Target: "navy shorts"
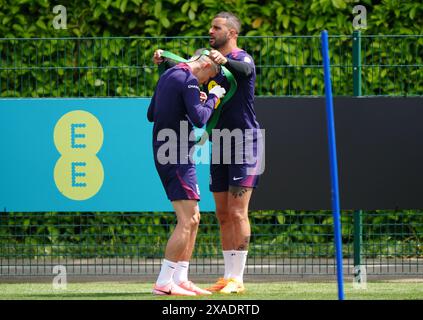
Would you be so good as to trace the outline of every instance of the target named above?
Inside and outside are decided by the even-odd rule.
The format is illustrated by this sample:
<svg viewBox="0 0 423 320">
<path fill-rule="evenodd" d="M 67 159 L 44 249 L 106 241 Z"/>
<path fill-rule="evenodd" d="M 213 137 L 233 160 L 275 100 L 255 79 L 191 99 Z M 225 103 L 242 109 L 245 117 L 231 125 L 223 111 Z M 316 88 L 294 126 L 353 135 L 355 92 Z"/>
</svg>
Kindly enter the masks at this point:
<svg viewBox="0 0 423 320">
<path fill-rule="evenodd" d="M 258 185 L 261 172 L 261 167 L 263 158 L 261 150 L 260 156 L 257 151 L 258 149 L 256 141 L 254 141 L 254 158 L 248 159 L 246 150 L 235 151 L 232 147 L 228 158 L 230 158 L 230 163 L 225 163 L 223 154 L 224 154 L 222 147 L 220 151 L 220 158 L 217 164 L 211 155 L 212 162 L 210 169 L 210 192 L 225 192 L 229 190 L 229 186 L 236 186 L 241 187 L 256 188 Z M 237 160 L 236 153 L 238 153 L 238 158 Z"/>
<path fill-rule="evenodd" d="M 198 185 L 196 173 L 196 169 L 194 164 L 170 164 L 162 165 L 156 163 L 156 168 L 158 172 L 163 186 L 165 190 L 167 196 L 170 201 L 183 200 L 200 200 L 200 193 Z"/>
<path fill-rule="evenodd" d="M 212 164 L 210 168 L 210 192 L 225 192 L 229 190 L 229 186 L 236 186 L 240 187 L 257 188 L 259 181 L 259 175 L 253 174 L 248 174 L 255 166 L 250 165 L 246 164 Z"/>
</svg>

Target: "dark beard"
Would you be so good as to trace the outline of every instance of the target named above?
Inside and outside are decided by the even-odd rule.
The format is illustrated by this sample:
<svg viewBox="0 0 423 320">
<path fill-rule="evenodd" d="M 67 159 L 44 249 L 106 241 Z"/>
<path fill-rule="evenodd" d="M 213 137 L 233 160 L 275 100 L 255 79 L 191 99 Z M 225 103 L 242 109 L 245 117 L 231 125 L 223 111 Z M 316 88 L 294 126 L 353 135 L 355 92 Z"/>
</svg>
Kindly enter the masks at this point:
<svg viewBox="0 0 423 320">
<path fill-rule="evenodd" d="M 217 50 L 218 49 L 224 46 L 227 42 L 227 38 L 225 38 L 220 40 L 214 39 L 214 45 L 210 44 L 210 40 L 209 43 L 212 48 Z"/>
</svg>

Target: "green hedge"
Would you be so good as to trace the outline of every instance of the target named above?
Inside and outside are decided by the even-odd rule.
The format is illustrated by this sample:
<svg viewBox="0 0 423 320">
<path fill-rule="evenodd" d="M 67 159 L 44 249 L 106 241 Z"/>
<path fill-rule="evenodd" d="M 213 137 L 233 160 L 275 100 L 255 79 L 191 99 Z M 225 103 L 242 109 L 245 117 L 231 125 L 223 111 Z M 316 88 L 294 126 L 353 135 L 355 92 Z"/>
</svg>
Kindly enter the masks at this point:
<svg viewBox="0 0 423 320">
<path fill-rule="evenodd" d="M 354 6 L 358 4 L 364 5 L 367 9 L 368 34 L 423 34 L 423 4 L 420 0 L 414 1 L 392 0 L 364 0 L 357 2 L 350 0 L 315 0 L 297 1 L 285 0 L 279 1 L 267 0 L 263 1 L 253 0 L 224 0 L 220 1 L 172 0 L 151 1 L 131 0 L 80 0 L 70 1 L 65 4 L 67 11 L 67 30 L 55 30 L 52 26 L 54 5 L 63 4 L 57 1 L 39 0 L 0 0 L 0 34 L 6 37 L 99 36 L 146 36 L 207 35 L 211 17 L 222 10 L 234 12 L 242 19 L 243 35 L 309 35 L 318 34 L 324 27 L 332 34 L 351 34 L 353 30 L 352 22 L 354 18 L 352 11 Z"/>
<path fill-rule="evenodd" d="M 253 54 L 257 67 L 256 95 L 296 96 L 301 95 L 323 95 L 320 45 L 318 36 L 322 29 L 327 29 L 330 35 L 344 35 L 330 40 L 332 63 L 333 88 L 335 95 L 352 95 L 352 22 L 354 18 L 352 9 L 357 3 L 352 1 L 340 0 L 292 1 L 181 1 L 175 0 L 147 2 L 138 0 L 73 1 L 67 4 L 67 30 L 55 30 L 52 25 L 54 17 L 53 8 L 56 2 L 43 0 L 0 0 L 0 35 L 7 38 L 32 38 L 27 40 L 0 40 L 0 88 L 2 97 L 76 97 L 103 96 L 151 96 L 158 76 L 151 60 L 152 52 L 159 47 L 174 51 L 179 54 L 188 57 L 196 48 L 208 45 L 207 36 L 211 18 L 221 10 L 232 11 L 242 19 L 243 30 L 239 45 Z M 363 31 L 363 95 L 423 95 L 423 3 L 419 1 L 397 1 L 392 0 L 374 1 L 364 0 L 359 3 L 366 6 L 368 30 Z M 69 37 L 107 37 L 111 36 L 138 37 L 134 39 L 69 39 Z M 198 38 L 170 39 L 166 37 L 195 36 Z M 46 37 L 67 38 L 52 40 L 37 40 Z M 408 37 L 388 37 L 382 35 L 408 35 Z M 316 36 L 315 38 L 305 38 L 301 35 Z M 366 35 L 381 35 L 376 38 Z M 276 39 L 270 36 L 285 36 Z"/>
<path fill-rule="evenodd" d="M 352 95 L 352 9 L 357 2 L 342 0 L 291 1 L 191 0 L 144 1 L 138 0 L 78 0 L 67 3 L 67 30 L 56 30 L 52 27 L 54 2 L 45 0 L 0 0 L 0 36 L 7 38 L 81 37 L 154 37 L 150 38 L 124 39 L 0 40 L 0 88 L 2 97 L 127 96 L 151 96 L 158 75 L 151 61 L 152 50 L 161 47 L 189 56 L 195 48 L 207 45 L 207 38 L 183 39 L 167 39 L 162 37 L 181 36 L 207 36 L 211 17 L 222 10 L 234 12 L 241 18 L 244 36 L 295 36 L 290 38 L 241 38 L 239 44 L 254 55 L 258 69 L 256 93 L 260 95 L 320 95 L 323 91 L 318 38 L 305 38 L 298 35 L 318 35 L 322 29 L 327 29 L 330 35 L 346 35 L 331 39 L 334 90 L 336 95 Z M 139 215 L 127 220 L 97 213 L 66 216 L 53 213 L 30 215 L 9 212 L 6 217 L 2 215 L 0 234 L 2 257 L 11 251 L 31 256 L 46 254 L 95 256 L 96 254 L 131 256 L 137 253 L 141 242 L 143 254 L 154 256 L 162 252 L 164 242 L 171 228 L 171 221 Z M 368 29 L 363 32 L 363 93 L 371 95 L 423 95 L 423 37 L 372 37 L 366 35 L 423 35 L 423 2 L 417 1 L 384 0 L 380 1 L 363 0 L 358 3 L 366 6 Z M 289 251 L 298 246 L 298 254 L 319 248 L 331 250 L 331 216 L 327 214 L 312 215 L 304 213 L 278 215 L 273 212 L 254 213 L 252 251 L 274 254 Z M 396 213 L 372 217 L 368 225 L 367 252 L 391 254 L 401 243 L 410 246 L 410 255 L 421 254 L 422 226 L 410 211 L 401 216 Z M 215 223 L 202 225 L 201 243 L 197 249 L 200 254 L 209 255 L 218 251 L 218 229 Z M 392 222 L 402 216 L 401 232 L 392 232 Z M 351 229 L 343 230 L 344 241 L 351 242 Z M 351 220 L 344 221 L 344 228 L 351 228 Z M 204 238 L 204 234 L 214 235 Z M 312 245 L 329 244 L 318 247 Z M 288 223 L 286 219 L 295 219 Z"/>
<path fill-rule="evenodd" d="M 151 58 L 156 47 L 166 49 L 186 57 L 191 56 L 196 48 L 207 46 L 207 37 L 161 38 L 81 38 L 0 40 L 0 81 L 1 97 L 102 97 L 151 96 L 158 78 L 157 68 L 153 65 Z M 294 36 L 284 37 L 241 37 L 239 43 L 254 57 L 257 69 L 256 96 L 320 96 L 324 95 L 323 76 L 319 36 L 307 37 Z M 362 36 L 362 55 L 363 95 L 423 95 L 423 35 L 419 36 Z M 352 35 L 336 36 L 330 38 L 333 89 L 336 96 L 347 96 L 353 94 Z"/>
<path fill-rule="evenodd" d="M 170 234 L 174 228 L 176 220 L 173 213 L 47 213 L 1 213 L 0 218 L 0 257 L 4 259 L 43 258 L 88 258 L 101 257 L 106 258 L 161 257 Z M 252 237 L 250 247 L 250 255 L 254 257 L 329 258 L 334 256 L 333 217 L 331 212 L 279 211 L 251 212 Z M 421 257 L 423 253 L 423 211 L 388 212 L 375 211 L 363 213 L 363 257 Z M 195 253 L 199 257 L 213 257 L 220 256 L 220 240 L 218 224 L 214 213 L 203 213 Z M 344 253 L 345 257 L 352 257 L 353 229 L 353 212 L 342 212 L 341 218 Z"/>
</svg>

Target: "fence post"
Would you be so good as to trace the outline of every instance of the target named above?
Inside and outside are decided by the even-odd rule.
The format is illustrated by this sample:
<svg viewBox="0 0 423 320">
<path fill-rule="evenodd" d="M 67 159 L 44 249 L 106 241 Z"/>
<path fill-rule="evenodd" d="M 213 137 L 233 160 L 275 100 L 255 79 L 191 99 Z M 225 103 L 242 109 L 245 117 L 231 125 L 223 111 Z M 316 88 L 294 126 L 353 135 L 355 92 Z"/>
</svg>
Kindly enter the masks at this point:
<svg viewBox="0 0 423 320">
<path fill-rule="evenodd" d="M 354 238 L 353 242 L 354 254 L 354 282 L 360 284 L 361 284 L 363 279 L 361 261 L 362 233 L 362 210 L 356 210 L 354 213 Z M 353 96 L 358 97 L 362 95 L 361 62 L 361 33 L 358 29 L 353 32 Z"/>
<path fill-rule="evenodd" d="M 357 97 L 362 95 L 362 91 L 361 70 L 361 33 L 358 29 L 353 32 L 353 95 Z"/>
<path fill-rule="evenodd" d="M 358 210 L 354 211 L 354 236 L 353 240 L 354 260 L 354 282 L 359 283 L 363 282 L 362 281 L 362 275 L 361 258 L 362 232 L 362 210 Z"/>
</svg>

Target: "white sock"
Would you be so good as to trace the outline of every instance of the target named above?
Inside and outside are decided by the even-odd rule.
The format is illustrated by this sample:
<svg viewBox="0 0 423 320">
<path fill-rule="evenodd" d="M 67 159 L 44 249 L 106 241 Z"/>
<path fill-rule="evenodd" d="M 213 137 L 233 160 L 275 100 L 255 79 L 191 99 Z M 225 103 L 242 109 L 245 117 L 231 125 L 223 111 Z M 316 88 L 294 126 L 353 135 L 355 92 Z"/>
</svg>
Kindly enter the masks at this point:
<svg viewBox="0 0 423 320">
<path fill-rule="evenodd" d="M 188 281 L 188 276 L 189 262 L 187 261 L 178 261 L 177 264 L 175 272 L 173 276 L 174 282 L 179 285 L 180 284 L 186 281 Z"/>
<path fill-rule="evenodd" d="M 159 286 L 164 286 L 171 282 L 177 266 L 177 263 L 164 259 L 163 260 L 160 272 L 157 280 L 156 283 Z"/>
<path fill-rule="evenodd" d="M 221 251 L 223 252 L 224 262 L 224 279 L 228 279 L 231 278 L 232 271 L 233 265 L 233 251 L 235 250 L 228 250 L 226 251 Z"/>
<path fill-rule="evenodd" d="M 246 263 L 248 251 L 235 251 L 234 249 L 235 254 L 233 257 L 233 266 L 232 270 L 231 277 L 241 282 L 243 282 L 243 278 L 244 270 Z"/>
</svg>

